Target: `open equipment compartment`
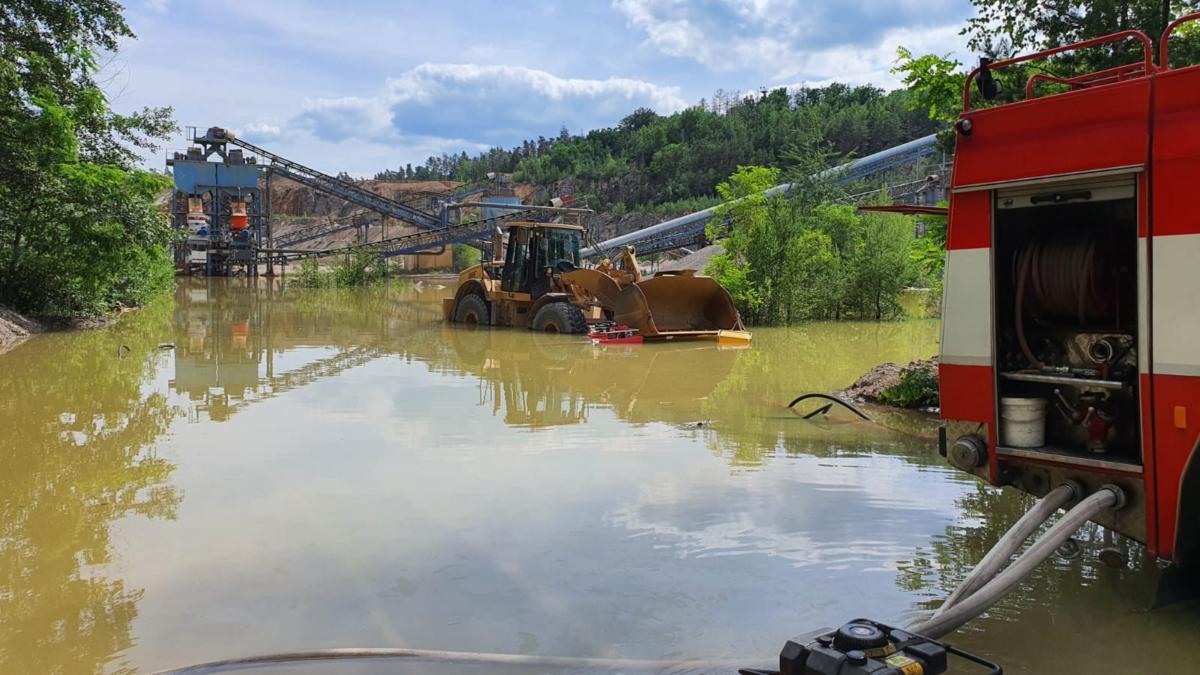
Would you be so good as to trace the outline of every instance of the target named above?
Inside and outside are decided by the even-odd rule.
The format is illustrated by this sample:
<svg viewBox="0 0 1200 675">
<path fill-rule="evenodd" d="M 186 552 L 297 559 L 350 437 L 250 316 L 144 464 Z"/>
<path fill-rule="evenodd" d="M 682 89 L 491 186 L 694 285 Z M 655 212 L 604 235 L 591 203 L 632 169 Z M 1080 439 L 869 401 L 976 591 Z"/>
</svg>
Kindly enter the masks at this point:
<svg viewBox="0 0 1200 675">
<path fill-rule="evenodd" d="M 1131 173 L 1078 180 L 1043 182 L 993 191 L 993 286 L 994 292 L 997 413 L 1001 428 L 997 453 L 1056 461 L 1130 467 L 1141 465 L 1138 359 L 1139 350 L 1137 248 L 1139 201 L 1137 174 Z M 1020 398 L 1036 409 L 1045 400 L 1044 443 L 1035 447 L 1006 438 L 1005 406 L 1021 404 Z"/>
</svg>

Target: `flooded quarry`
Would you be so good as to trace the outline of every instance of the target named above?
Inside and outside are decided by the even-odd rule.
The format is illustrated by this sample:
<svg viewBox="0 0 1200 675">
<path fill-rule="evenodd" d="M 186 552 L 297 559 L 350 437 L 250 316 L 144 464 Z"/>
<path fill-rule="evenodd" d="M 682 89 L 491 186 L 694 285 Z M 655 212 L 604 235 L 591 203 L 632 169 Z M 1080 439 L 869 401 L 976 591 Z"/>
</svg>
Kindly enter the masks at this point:
<svg viewBox="0 0 1200 675">
<path fill-rule="evenodd" d="M 343 291 L 288 289 L 280 280 L 180 279 L 174 295 L 126 316 L 109 329 L 41 335 L 0 356 L 0 504 L 0 672 L 145 672 L 231 656 L 332 647 L 403 647 L 591 657 L 742 660 L 747 665 L 770 663 L 790 636 L 864 616 L 903 626 L 935 608 L 1033 500 L 1014 491 L 991 488 L 948 466 L 936 451 L 934 419 L 872 409 L 880 424 L 866 423 L 839 409 L 808 421 L 785 405 L 800 393 L 837 391 L 877 364 L 927 358 L 937 352 L 939 323 L 923 319 L 885 323 L 815 323 L 788 329 L 757 329 L 752 347 L 730 349 L 707 343 L 597 347 L 581 337 L 443 324 L 440 302 L 452 289 L 430 286 Z M 1160 570 L 1140 546 L 1089 524 L 1077 537 L 1082 556 L 1055 556 L 991 611 L 947 639 L 1002 663 L 1009 673 L 1188 671 L 1200 613 L 1190 605 L 1148 611 Z M 1112 569 L 1096 559 L 1103 546 L 1123 550 L 1126 564 Z M 402 663 L 376 663 L 374 672 L 418 672 Z"/>
</svg>

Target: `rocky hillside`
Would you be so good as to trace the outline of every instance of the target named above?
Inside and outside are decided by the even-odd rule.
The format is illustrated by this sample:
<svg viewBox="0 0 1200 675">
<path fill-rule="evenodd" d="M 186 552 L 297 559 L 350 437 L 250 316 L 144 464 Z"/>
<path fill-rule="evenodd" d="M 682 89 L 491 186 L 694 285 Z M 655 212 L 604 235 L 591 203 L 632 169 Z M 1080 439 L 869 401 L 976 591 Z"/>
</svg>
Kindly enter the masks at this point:
<svg viewBox="0 0 1200 675">
<path fill-rule="evenodd" d="M 275 240 L 285 240 L 291 235 L 316 228 L 320 225 L 332 227 L 357 223 L 363 225 L 370 241 L 380 240 L 384 234 L 382 215 L 287 179 L 277 178 L 272 181 L 272 208 Z M 358 182 L 360 186 L 389 198 L 432 212 L 430 205 L 432 199 L 450 193 L 459 185 L 454 181 L 382 181 L 369 180 Z M 351 244 L 357 241 L 358 233 L 355 229 L 344 229 L 297 245 L 296 248 L 322 249 Z M 410 229 L 397 221 L 391 220 L 387 224 L 387 235 L 392 236 Z M 533 187 L 517 186 L 518 196 L 527 197 L 533 192 Z"/>
</svg>

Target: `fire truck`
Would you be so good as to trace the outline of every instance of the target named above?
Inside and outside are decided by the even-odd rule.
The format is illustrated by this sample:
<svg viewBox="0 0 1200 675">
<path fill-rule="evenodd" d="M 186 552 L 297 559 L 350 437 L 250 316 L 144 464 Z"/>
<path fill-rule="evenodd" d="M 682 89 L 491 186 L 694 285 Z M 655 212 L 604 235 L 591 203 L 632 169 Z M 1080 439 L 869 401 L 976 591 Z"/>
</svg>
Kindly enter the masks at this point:
<svg viewBox="0 0 1200 675">
<path fill-rule="evenodd" d="M 968 76 L 956 134 L 947 248 L 940 362 L 941 413 L 940 450 L 951 464 L 997 485 L 1009 485 L 1038 497 L 1069 480 L 1091 492 L 1108 483 L 1119 486 L 1127 498 L 1123 507 L 1095 519 L 1103 526 L 1144 543 L 1153 555 L 1193 569 L 1200 563 L 1200 460 L 1196 460 L 1200 421 L 1200 65 L 1172 65 L 1169 39 L 1180 25 L 1200 19 L 1196 13 L 1169 24 L 1156 48 L 1146 33 L 1127 31 L 1008 60 L 982 63 Z M 1131 44 L 1139 56 L 1126 63 L 1079 75 L 1057 76 L 1032 66 L 1084 48 L 1126 54 Z M 1020 100 L 996 101 L 1000 72 L 1030 74 Z"/>
</svg>

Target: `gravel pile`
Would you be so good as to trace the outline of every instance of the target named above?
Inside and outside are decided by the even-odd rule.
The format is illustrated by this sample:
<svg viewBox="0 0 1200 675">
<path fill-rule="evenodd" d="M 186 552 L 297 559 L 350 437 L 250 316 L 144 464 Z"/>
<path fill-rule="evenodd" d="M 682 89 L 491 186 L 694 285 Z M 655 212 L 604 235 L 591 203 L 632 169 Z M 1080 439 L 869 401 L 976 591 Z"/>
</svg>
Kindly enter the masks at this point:
<svg viewBox="0 0 1200 675">
<path fill-rule="evenodd" d="M 6 351 L 33 334 L 38 333 L 44 330 L 41 324 L 4 307 L 0 306 L 0 352 Z"/>
<path fill-rule="evenodd" d="M 719 244 L 714 244 L 695 251 L 681 258 L 664 262 L 658 266 L 658 270 L 667 271 L 693 269 L 702 274 L 709 261 L 716 255 L 723 253 L 723 247 Z"/>
</svg>

